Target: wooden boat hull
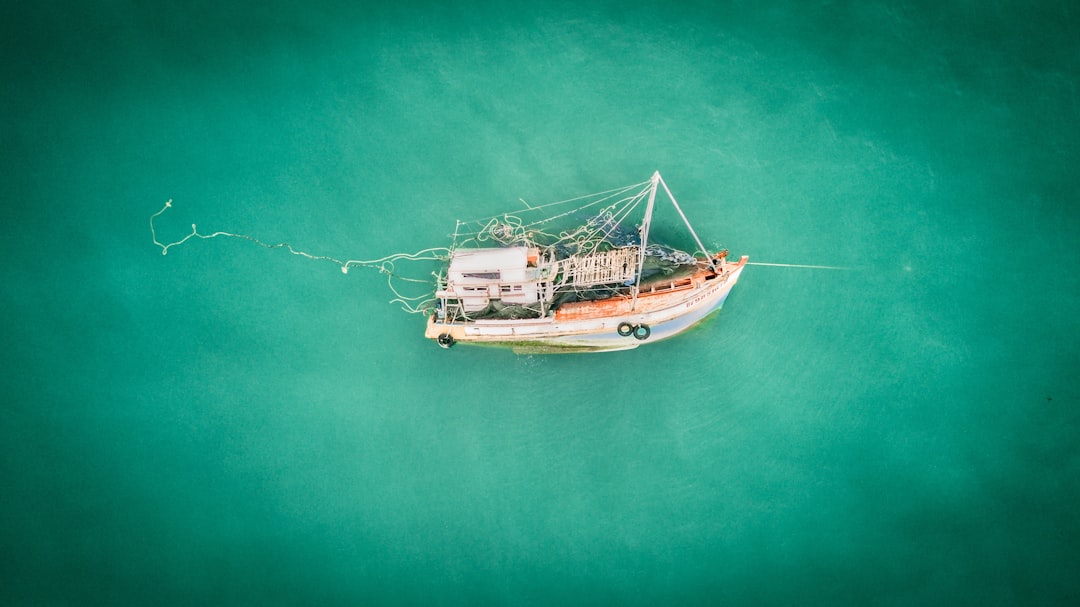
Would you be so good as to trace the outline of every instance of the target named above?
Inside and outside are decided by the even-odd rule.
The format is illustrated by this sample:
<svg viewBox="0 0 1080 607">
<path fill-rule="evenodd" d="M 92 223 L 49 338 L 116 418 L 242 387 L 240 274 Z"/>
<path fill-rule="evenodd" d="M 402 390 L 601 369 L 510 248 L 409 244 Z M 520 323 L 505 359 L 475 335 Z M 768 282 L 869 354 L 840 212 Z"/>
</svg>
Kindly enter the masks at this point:
<svg viewBox="0 0 1080 607">
<path fill-rule="evenodd" d="M 721 308 L 748 261 L 746 255 L 734 264 L 728 264 L 720 274 L 703 269 L 692 276 L 641 292 L 635 302 L 629 297 L 566 304 L 545 318 L 514 320 L 479 320 L 467 322 L 441 322 L 434 314 L 429 318 L 425 335 L 445 345 L 459 343 L 510 347 L 520 353 L 547 353 L 625 350 L 672 337 L 681 333 Z M 628 327 L 647 327 L 626 334 Z"/>
</svg>

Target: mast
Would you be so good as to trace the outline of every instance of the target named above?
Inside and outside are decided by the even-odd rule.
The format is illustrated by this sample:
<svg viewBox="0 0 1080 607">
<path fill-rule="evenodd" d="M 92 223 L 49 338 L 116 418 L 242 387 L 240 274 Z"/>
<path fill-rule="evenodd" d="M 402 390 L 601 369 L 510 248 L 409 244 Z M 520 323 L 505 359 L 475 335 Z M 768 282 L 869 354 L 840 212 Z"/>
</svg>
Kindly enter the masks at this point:
<svg viewBox="0 0 1080 607">
<path fill-rule="evenodd" d="M 640 285 L 648 237 L 657 189 L 658 182 L 663 183 L 658 171 L 655 171 L 651 179 L 651 185 L 649 196 L 641 229 L 641 241 L 638 260 L 636 278 L 632 293 L 631 311 L 635 309 Z"/>
</svg>

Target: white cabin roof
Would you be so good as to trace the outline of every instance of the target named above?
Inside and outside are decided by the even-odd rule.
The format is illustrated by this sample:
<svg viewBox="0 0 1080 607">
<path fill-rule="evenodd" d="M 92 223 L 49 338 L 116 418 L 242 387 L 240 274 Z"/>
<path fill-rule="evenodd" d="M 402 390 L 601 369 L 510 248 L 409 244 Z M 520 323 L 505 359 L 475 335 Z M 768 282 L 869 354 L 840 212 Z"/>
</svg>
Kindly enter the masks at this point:
<svg viewBox="0 0 1080 607">
<path fill-rule="evenodd" d="M 505 248 L 464 249 L 459 249 L 454 252 L 451 259 L 449 269 L 450 273 L 479 272 L 494 272 L 504 270 L 519 270 L 527 267 L 528 257 L 528 247 L 507 247 Z"/>
</svg>

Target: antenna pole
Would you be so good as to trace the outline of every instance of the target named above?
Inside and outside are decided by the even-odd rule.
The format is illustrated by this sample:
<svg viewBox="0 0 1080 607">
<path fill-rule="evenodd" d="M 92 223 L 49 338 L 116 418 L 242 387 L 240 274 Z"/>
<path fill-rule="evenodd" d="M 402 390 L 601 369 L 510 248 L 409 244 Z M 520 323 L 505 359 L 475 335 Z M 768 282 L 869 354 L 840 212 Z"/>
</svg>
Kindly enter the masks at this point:
<svg viewBox="0 0 1080 607">
<path fill-rule="evenodd" d="M 635 309 L 638 292 L 639 292 L 648 237 L 657 189 L 657 182 L 663 183 L 658 171 L 655 171 L 651 179 L 651 187 L 649 192 L 649 196 L 641 229 L 641 242 L 639 250 L 639 255 L 636 278 L 632 297 L 631 310 Z"/>
<path fill-rule="evenodd" d="M 674 197 L 671 193 L 666 183 L 657 171 L 654 175 L 654 189 L 656 179 L 663 187 L 673 205 L 689 230 L 700 250 L 707 256 L 710 267 L 716 272 L 716 267 L 711 252 L 706 249 L 702 243 Z"/>
</svg>

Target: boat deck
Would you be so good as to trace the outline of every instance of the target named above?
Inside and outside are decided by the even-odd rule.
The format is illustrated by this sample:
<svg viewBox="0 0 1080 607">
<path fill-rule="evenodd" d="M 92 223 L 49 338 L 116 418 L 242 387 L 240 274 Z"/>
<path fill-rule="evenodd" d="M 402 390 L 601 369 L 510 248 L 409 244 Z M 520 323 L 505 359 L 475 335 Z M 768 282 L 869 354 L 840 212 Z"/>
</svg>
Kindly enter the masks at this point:
<svg viewBox="0 0 1080 607">
<path fill-rule="evenodd" d="M 740 265 L 726 265 L 718 274 L 702 262 L 693 274 L 681 276 L 673 276 L 651 281 L 642 286 L 638 293 L 636 305 L 631 295 L 621 295 L 602 300 L 574 302 L 561 305 L 555 312 L 555 321 L 580 320 L 609 317 L 615 317 L 633 312 L 642 313 L 660 309 L 676 304 L 688 294 L 684 293 L 700 287 L 705 283 L 724 278 Z"/>
</svg>

